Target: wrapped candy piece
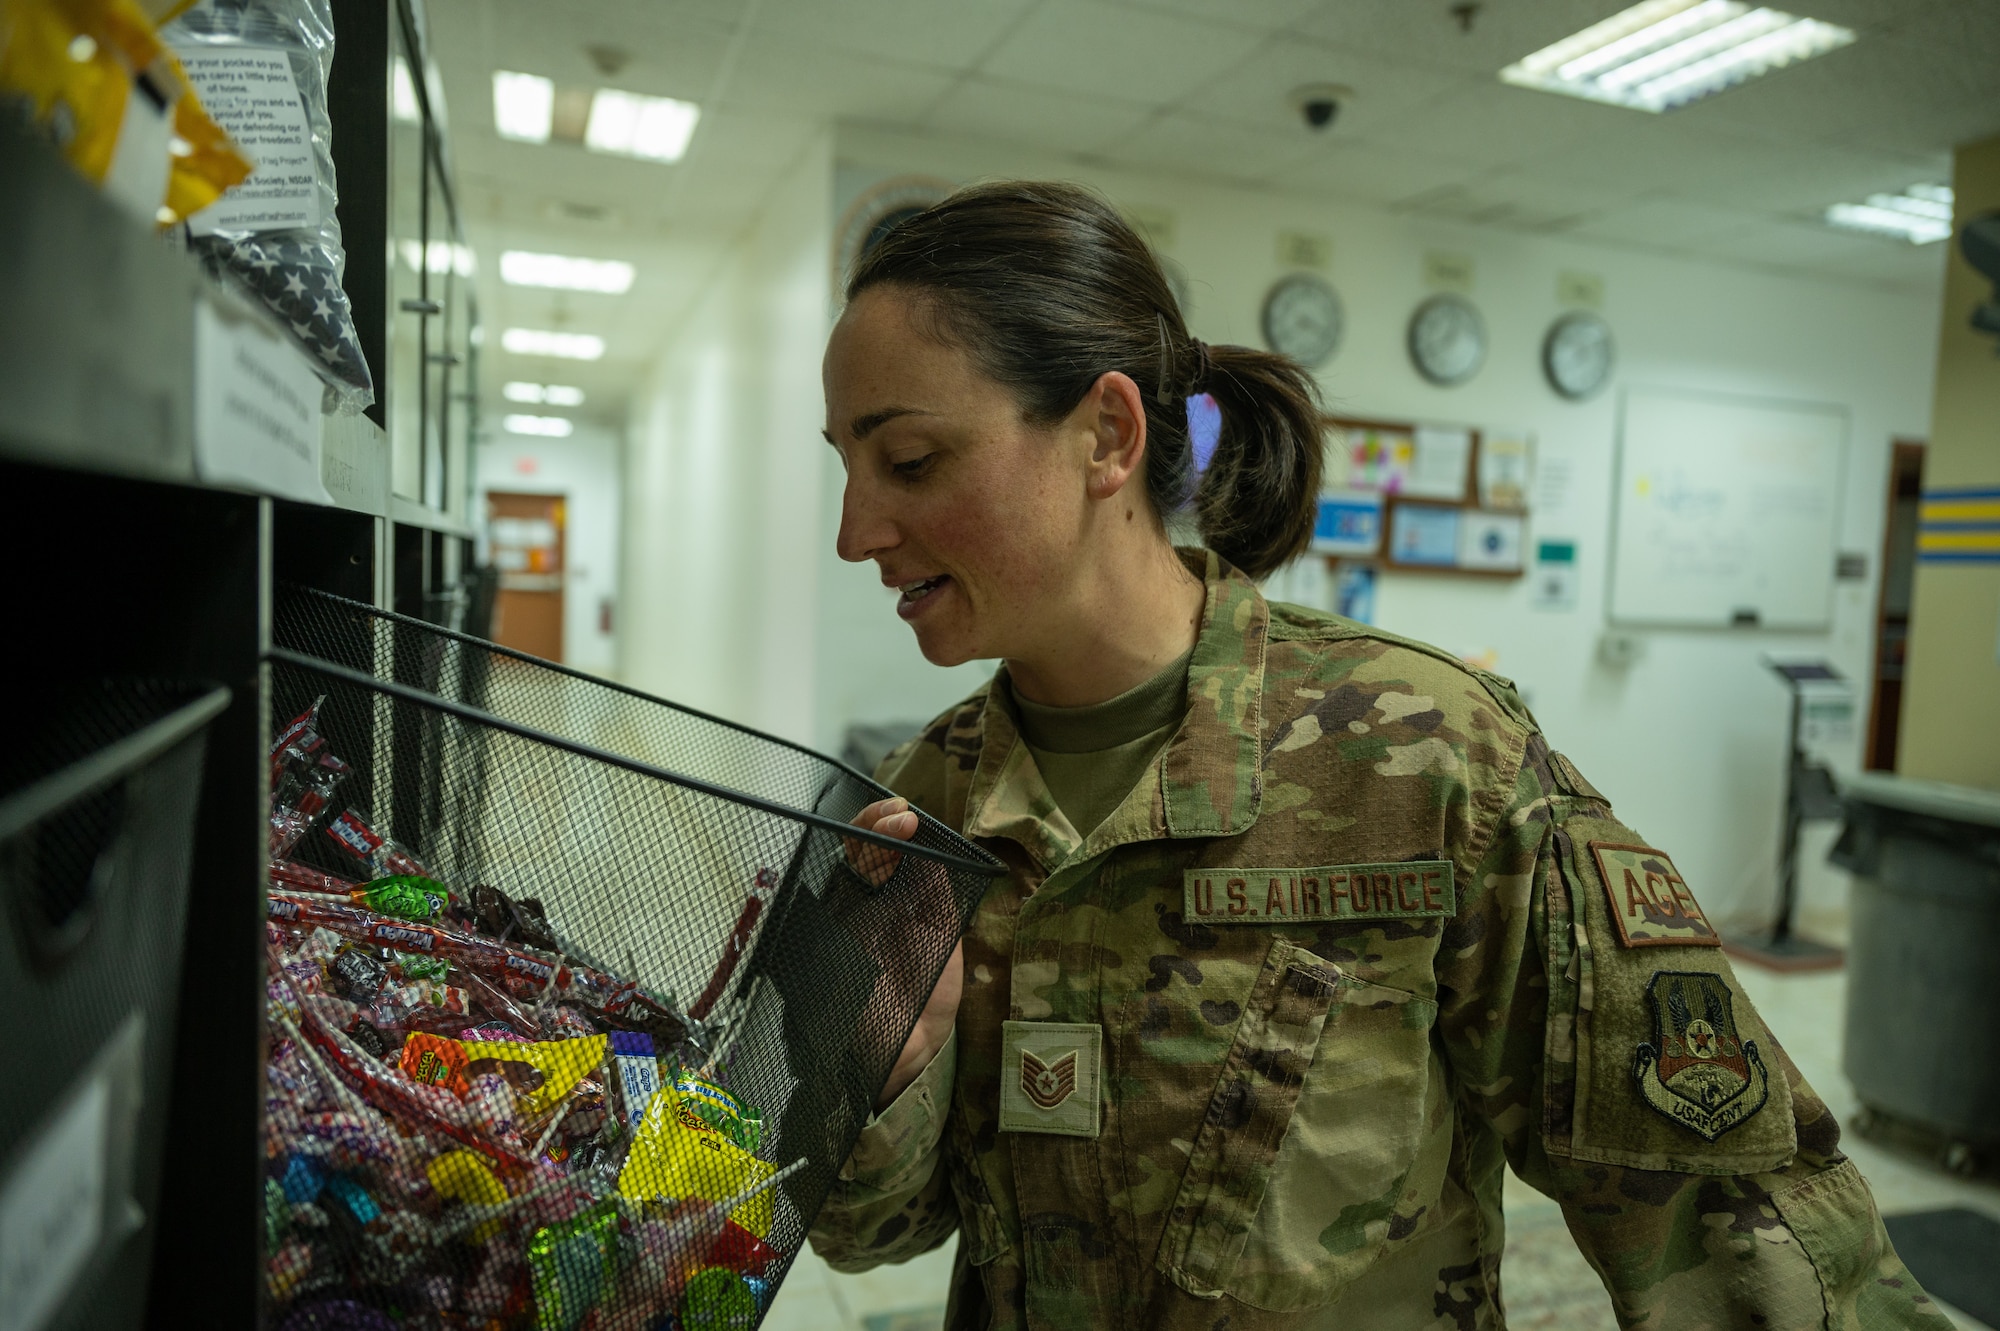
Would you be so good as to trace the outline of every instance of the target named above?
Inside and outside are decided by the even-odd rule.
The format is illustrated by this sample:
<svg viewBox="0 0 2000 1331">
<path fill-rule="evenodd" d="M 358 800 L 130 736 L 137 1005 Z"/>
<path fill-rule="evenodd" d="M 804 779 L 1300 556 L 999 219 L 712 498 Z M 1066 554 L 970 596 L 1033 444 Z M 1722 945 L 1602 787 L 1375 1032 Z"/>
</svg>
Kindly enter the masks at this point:
<svg viewBox="0 0 2000 1331">
<path fill-rule="evenodd" d="M 614 1199 L 606 1199 L 567 1221 L 538 1229 L 528 1249 L 528 1261 L 536 1302 L 537 1331 L 575 1331 L 586 1315 L 612 1293 L 617 1272 L 618 1207 Z"/>
<path fill-rule="evenodd" d="M 326 699 L 324 694 L 280 733 L 270 750 L 271 776 L 269 850 L 274 857 L 284 858 L 329 806 L 334 793 L 350 774 L 349 766 L 331 753 L 317 729 L 319 711 Z"/>
<path fill-rule="evenodd" d="M 289 888 L 312 892 L 349 896 L 361 886 L 354 882 L 291 860 L 273 859 L 268 868 L 271 883 L 280 889 Z"/>
<path fill-rule="evenodd" d="M 274 890 L 267 895 L 267 917 L 292 926 L 322 926 L 352 940 L 405 953 L 443 957 L 494 982 L 535 997 L 570 998 L 633 1025 L 642 1013 L 648 1020 L 664 1018 L 678 1028 L 678 1018 L 633 984 L 563 960 L 439 926 L 398 920 L 346 903 Z"/>
<path fill-rule="evenodd" d="M 780 1253 L 727 1218 L 729 1214 L 755 1201 L 805 1165 L 802 1158 L 738 1194 L 716 1202 L 689 1198 L 676 1203 L 663 1219 L 643 1219 L 633 1226 L 635 1256 L 625 1286 L 626 1296 L 605 1320 L 602 1331 L 652 1331 L 662 1316 L 678 1309 L 691 1281 L 701 1272 L 718 1266 L 736 1273 L 759 1278 Z"/>
<path fill-rule="evenodd" d="M 385 915 L 406 920 L 429 921 L 443 913 L 452 898 L 449 889 L 431 878 L 414 874 L 400 874 L 375 879 L 364 886 L 350 891 L 349 896 L 357 904 Z"/>
<path fill-rule="evenodd" d="M 313 1266 L 313 1248 L 311 1244 L 299 1241 L 285 1243 L 268 1261 L 266 1267 L 267 1287 L 274 1301 L 286 1300 Z"/>
<path fill-rule="evenodd" d="M 506 1202 L 508 1195 L 505 1186 L 478 1155 L 470 1151 L 456 1150 L 437 1157 L 426 1166 L 426 1177 L 439 1196 L 468 1206 L 491 1206 Z M 495 1219 L 475 1227 L 465 1238 L 475 1245 L 484 1244 L 501 1230 L 503 1222 Z"/>
<path fill-rule="evenodd" d="M 700 995 L 687 1011 L 698 1021 L 704 1019 L 721 996 L 748 946 L 767 899 L 775 893 L 777 879 L 769 868 L 760 868 L 709 981 Z"/>
<path fill-rule="evenodd" d="M 407 849 L 373 829 L 362 815 L 350 808 L 337 816 L 327 825 L 326 834 L 336 845 L 368 866 L 377 876 L 398 875 L 432 877 L 431 872 Z"/>
<path fill-rule="evenodd" d="M 700 1199 L 715 1202 L 748 1191 L 752 1197 L 728 1216 L 759 1239 L 767 1235 L 773 1220 L 773 1204 L 767 1192 L 757 1186 L 770 1180 L 775 1168 L 737 1145 L 698 1113 L 684 1093 L 669 1085 L 655 1094 L 638 1126 L 617 1183 L 620 1194 L 637 1202 L 663 1198 Z"/>
<path fill-rule="evenodd" d="M 679 1304 L 681 1331 L 727 1331 L 752 1325 L 759 1311 L 755 1291 L 740 1274 L 725 1266 L 711 1266 L 698 1271 L 689 1279 Z"/>
<path fill-rule="evenodd" d="M 464 1098 L 468 1113 L 474 1123 L 492 1139 L 518 1149 L 526 1147 L 519 1129 L 519 1106 L 516 1095 L 507 1078 L 495 1072 L 487 1072 L 469 1077 Z"/>
<path fill-rule="evenodd" d="M 606 1036 L 598 1035 L 580 1039 L 522 1043 L 515 1041 L 455 1041 L 427 1033 L 412 1034 L 404 1045 L 403 1068 L 415 1080 L 447 1084 L 462 1096 L 475 1076 L 496 1075 L 505 1081 L 531 1116 L 545 1113 L 562 1101 L 586 1074 L 598 1067 L 605 1057 Z"/>
</svg>

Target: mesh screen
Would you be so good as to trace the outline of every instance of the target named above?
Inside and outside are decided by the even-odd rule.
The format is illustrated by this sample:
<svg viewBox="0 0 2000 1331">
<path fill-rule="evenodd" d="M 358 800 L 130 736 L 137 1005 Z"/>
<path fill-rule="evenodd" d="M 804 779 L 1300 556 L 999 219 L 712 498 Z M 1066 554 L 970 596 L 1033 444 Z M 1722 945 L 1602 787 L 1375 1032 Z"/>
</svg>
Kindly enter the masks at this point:
<svg viewBox="0 0 2000 1331">
<path fill-rule="evenodd" d="M 844 823 L 885 792 L 844 767 L 787 743 L 415 621 L 307 591 L 283 590 L 273 620 L 274 856 L 269 910 L 268 1289 L 276 1326 L 505 1325 L 557 1328 L 753 1327 L 761 1320 L 996 863 L 930 819 L 906 847 L 844 835 Z"/>
</svg>

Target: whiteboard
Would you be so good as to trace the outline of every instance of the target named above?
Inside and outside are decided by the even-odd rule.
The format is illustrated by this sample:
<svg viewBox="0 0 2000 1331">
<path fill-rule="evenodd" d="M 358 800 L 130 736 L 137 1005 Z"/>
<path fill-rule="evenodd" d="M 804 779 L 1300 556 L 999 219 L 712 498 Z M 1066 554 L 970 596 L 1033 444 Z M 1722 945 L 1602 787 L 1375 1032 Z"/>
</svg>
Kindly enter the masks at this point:
<svg viewBox="0 0 2000 1331">
<path fill-rule="evenodd" d="M 1844 407 L 1631 387 L 1622 397 L 1608 614 L 1618 624 L 1816 629 L 1830 624 L 1838 521 L 1848 419 Z"/>
</svg>

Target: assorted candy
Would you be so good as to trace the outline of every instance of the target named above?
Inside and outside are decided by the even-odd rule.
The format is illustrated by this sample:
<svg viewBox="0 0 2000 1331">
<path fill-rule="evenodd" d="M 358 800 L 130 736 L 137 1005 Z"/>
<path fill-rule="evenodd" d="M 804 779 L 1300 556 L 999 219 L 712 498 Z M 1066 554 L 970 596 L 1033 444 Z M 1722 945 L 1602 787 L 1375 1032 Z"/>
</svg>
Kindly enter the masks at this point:
<svg viewBox="0 0 2000 1331">
<path fill-rule="evenodd" d="M 754 982 L 724 997 L 777 880 L 760 872 L 700 998 L 698 1014 L 571 954 L 540 902 L 481 883 L 461 888 L 332 798 L 352 774 L 320 733 L 321 699 L 283 731 L 271 753 L 271 883 L 267 898 L 266 1282 L 278 1331 L 411 1327 L 616 1331 L 752 1327 L 768 1306 L 783 1255 L 771 1245 L 776 1186 L 798 1168 L 764 1160 L 765 1118 L 730 1087 L 730 1049 L 759 993 Z M 296 859 L 306 845 L 336 847 L 352 878 Z"/>
</svg>

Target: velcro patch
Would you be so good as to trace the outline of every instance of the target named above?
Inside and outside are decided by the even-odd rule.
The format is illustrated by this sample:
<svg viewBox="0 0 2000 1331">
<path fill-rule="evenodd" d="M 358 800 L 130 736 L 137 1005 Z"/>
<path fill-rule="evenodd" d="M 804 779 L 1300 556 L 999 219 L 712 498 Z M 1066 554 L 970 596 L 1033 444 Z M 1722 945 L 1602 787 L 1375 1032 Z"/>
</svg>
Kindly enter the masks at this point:
<svg viewBox="0 0 2000 1331">
<path fill-rule="evenodd" d="M 1007 1132 L 1048 1134 L 1095 1138 L 1100 1133 L 1100 1072 L 1102 1029 L 1098 1024 L 1008 1020 L 1002 1023 L 1002 1075 L 998 1129 Z"/>
<path fill-rule="evenodd" d="M 1184 920 L 1215 924 L 1279 924 L 1453 916 L 1457 909 L 1453 865 L 1448 860 L 1296 868 L 1197 868 L 1184 871 Z"/>
<path fill-rule="evenodd" d="M 1668 857 L 1649 847 L 1592 841 L 1590 845 L 1608 901 L 1609 912 L 1623 946 L 1720 946 L 1720 939 Z"/>
</svg>

